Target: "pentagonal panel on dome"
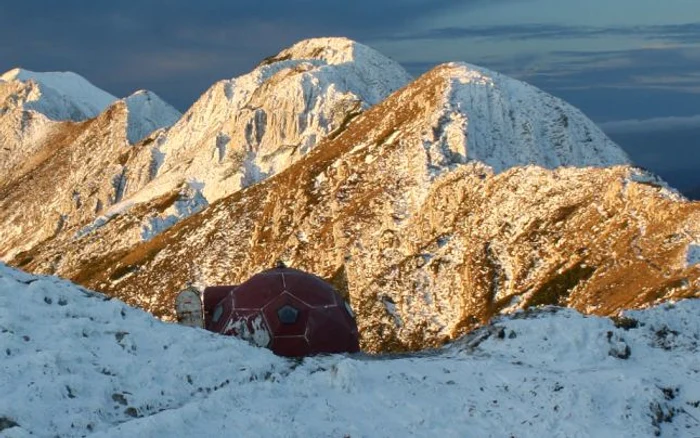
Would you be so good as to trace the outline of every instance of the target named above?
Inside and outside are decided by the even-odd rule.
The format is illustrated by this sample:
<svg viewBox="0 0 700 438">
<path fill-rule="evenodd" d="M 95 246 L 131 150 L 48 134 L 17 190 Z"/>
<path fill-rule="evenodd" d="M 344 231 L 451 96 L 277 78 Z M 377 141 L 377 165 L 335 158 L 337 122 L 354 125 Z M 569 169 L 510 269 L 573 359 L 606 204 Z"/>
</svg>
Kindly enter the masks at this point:
<svg viewBox="0 0 700 438">
<path fill-rule="evenodd" d="M 284 290 L 283 280 L 281 274 L 275 270 L 271 270 L 256 275 L 240 285 L 233 291 L 235 306 L 238 309 L 261 309 L 269 302 Z"/>
<path fill-rule="evenodd" d="M 264 307 L 262 311 L 269 326 L 271 333 L 275 336 L 287 336 L 304 335 L 308 316 L 309 307 L 303 302 L 286 292 L 284 292 L 272 300 Z M 291 323 L 286 323 L 281 320 L 278 312 L 285 307 L 294 308 L 297 312 L 295 320 Z"/>
<path fill-rule="evenodd" d="M 286 269 L 283 274 L 285 287 L 288 292 L 308 304 L 312 307 L 336 305 L 338 303 L 337 294 L 330 285 L 319 278 L 303 272 L 290 269 Z"/>
<path fill-rule="evenodd" d="M 299 309 L 296 308 L 290 305 L 285 305 L 280 308 L 277 311 L 278 320 L 283 324 L 287 324 L 287 325 L 296 323 L 299 315 Z"/>
<path fill-rule="evenodd" d="M 307 324 L 307 329 L 306 336 L 310 345 L 312 354 L 317 353 L 326 353 L 355 352 L 359 351 L 359 336 L 356 324 L 352 319 L 348 317 L 344 308 L 338 307 L 328 307 L 324 308 L 314 308 L 310 309 Z"/>
</svg>

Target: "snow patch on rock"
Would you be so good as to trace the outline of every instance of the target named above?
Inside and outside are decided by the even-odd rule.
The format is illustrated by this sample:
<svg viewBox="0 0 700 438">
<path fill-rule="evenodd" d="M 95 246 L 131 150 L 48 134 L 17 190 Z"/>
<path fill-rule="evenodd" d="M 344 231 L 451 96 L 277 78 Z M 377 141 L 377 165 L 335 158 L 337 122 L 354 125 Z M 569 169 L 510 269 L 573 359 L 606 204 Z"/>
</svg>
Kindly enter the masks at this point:
<svg viewBox="0 0 700 438">
<path fill-rule="evenodd" d="M 141 229 L 141 237 L 143 241 L 147 241 L 171 227 L 180 221 L 201 211 L 207 207 L 209 203 L 202 193 L 202 189 L 204 186 L 195 182 L 190 182 L 180 193 L 179 198 L 169 207 L 161 213 L 156 216 L 148 217 Z"/>
<path fill-rule="evenodd" d="M 155 93 L 145 90 L 141 90 L 124 99 L 128 110 L 127 136 L 128 140 L 131 144 L 135 144 L 156 130 L 162 128 L 171 127 L 182 115 L 181 113 L 161 99 Z"/>
<path fill-rule="evenodd" d="M 74 238 L 78 239 L 81 238 L 91 233 L 107 224 L 111 220 L 118 214 L 116 213 L 97 217 L 93 222 L 77 231 Z"/>
<path fill-rule="evenodd" d="M 676 201 L 680 201 L 686 198 L 677 190 L 672 187 L 660 177 L 645 169 L 637 167 L 634 167 L 630 169 L 628 180 L 636 183 L 648 185 L 658 188 L 661 194 L 667 198 Z"/>
</svg>

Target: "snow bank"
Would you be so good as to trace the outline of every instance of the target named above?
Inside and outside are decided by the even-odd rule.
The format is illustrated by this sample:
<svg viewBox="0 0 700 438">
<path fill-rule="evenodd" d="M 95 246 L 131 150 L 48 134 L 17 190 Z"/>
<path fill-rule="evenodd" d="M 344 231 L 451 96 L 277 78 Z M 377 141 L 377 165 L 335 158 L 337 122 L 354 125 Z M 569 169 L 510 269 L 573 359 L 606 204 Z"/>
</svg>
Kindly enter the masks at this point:
<svg viewBox="0 0 700 438">
<path fill-rule="evenodd" d="M 119 424 L 170 410 L 177 411 L 190 402 L 206 400 L 211 393 L 227 385 L 238 386 L 264 380 L 268 376 L 288 369 L 289 365 L 266 350 L 258 349 L 238 340 L 160 322 L 141 311 L 52 277 L 33 277 L 0 265 L 0 340 L 2 359 L 0 367 L 0 419 L 8 418 L 36 436 L 80 436 L 92 432 L 106 432 Z M 9 429 L 1 432 L 9 436 L 22 436 Z"/>
<path fill-rule="evenodd" d="M 0 265 L 0 418 L 0 436 L 148 436 L 153 437 L 230 435 L 270 437 L 321 436 L 383 437 L 407 436 L 476 437 L 602 436 L 629 437 L 653 436 L 694 437 L 700 429 L 700 362 L 697 355 L 700 336 L 700 301 L 688 301 L 629 314 L 615 325 L 611 320 L 581 316 L 574 311 L 552 308 L 518 313 L 484 328 L 439 351 L 400 356 L 334 355 L 297 361 L 280 358 L 237 339 L 223 337 L 200 330 L 165 324 L 138 310 L 54 278 L 31 276 Z"/>
</svg>

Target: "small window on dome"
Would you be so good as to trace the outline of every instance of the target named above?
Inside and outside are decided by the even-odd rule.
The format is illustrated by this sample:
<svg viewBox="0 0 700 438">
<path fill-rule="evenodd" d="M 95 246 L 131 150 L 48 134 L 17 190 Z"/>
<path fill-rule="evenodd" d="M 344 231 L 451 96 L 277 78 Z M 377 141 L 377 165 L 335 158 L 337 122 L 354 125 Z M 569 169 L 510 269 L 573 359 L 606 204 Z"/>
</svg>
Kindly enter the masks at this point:
<svg viewBox="0 0 700 438">
<path fill-rule="evenodd" d="M 212 317 L 212 321 L 213 323 L 217 323 L 220 319 L 223 313 L 223 308 L 222 304 L 220 304 L 215 307 Z"/>
<path fill-rule="evenodd" d="M 348 313 L 352 318 L 355 318 L 355 315 L 350 305 L 347 301 L 344 301 L 344 305 L 346 310 Z"/>
</svg>

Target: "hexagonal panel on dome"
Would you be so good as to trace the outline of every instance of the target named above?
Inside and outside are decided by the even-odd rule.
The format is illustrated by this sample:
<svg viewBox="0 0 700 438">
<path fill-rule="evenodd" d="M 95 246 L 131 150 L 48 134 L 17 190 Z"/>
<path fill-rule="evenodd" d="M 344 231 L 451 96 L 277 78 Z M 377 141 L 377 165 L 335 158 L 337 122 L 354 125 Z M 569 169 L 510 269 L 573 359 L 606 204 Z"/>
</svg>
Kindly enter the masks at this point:
<svg viewBox="0 0 700 438">
<path fill-rule="evenodd" d="M 243 309 L 261 309 L 284 290 L 282 275 L 278 272 L 271 271 L 256 275 L 240 285 L 233 292 L 236 308 Z"/>
<path fill-rule="evenodd" d="M 336 305 L 338 301 L 335 290 L 327 283 L 316 277 L 295 271 L 290 270 L 284 272 L 284 282 L 287 291 L 296 297 L 313 307 L 322 306 Z"/>
<path fill-rule="evenodd" d="M 327 308 L 316 308 L 310 309 L 307 325 L 307 329 L 306 336 L 312 349 L 312 353 L 317 353 L 354 352 L 359 351 L 359 339 L 356 325 L 353 320 L 348 318 L 345 309 L 341 307 L 329 307 Z"/>
<path fill-rule="evenodd" d="M 309 306 L 288 293 L 284 292 L 266 305 L 262 311 L 273 335 L 274 336 L 287 336 L 302 335 L 305 333 L 308 316 Z M 285 307 L 290 307 L 296 310 L 297 312 L 294 322 L 288 323 L 283 322 L 280 317 L 279 311 Z"/>
</svg>

